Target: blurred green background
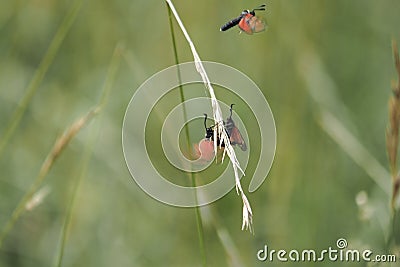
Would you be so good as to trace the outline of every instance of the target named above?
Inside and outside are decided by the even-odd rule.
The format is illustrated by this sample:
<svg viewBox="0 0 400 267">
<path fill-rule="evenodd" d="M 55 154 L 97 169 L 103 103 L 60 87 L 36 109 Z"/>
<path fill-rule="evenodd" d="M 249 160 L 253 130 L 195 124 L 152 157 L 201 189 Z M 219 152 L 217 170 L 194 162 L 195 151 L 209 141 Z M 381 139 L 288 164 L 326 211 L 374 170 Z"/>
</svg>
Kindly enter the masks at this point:
<svg viewBox="0 0 400 267">
<path fill-rule="evenodd" d="M 277 146 L 275 160 L 269 176 L 260 189 L 248 196 L 253 208 L 255 235 L 241 230 L 242 207 L 240 199 L 234 190 L 225 197 L 202 210 L 207 266 L 290 266 L 297 263 L 259 262 L 255 254 L 266 245 L 272 249 L 311 249 L 320 250 L 334 247 L 338 238 L 346 238 L 350 248 L 368 248 L 377 253 L 399 253 L 399 248 L 392 244 L 387 246 L 390 216 L 388 195 L 374 181 L 390 182 L 386 153 L 385 134 L 391 80 L 397 78 L 393 65 L 391 38 L 400 40 L 400 2 L 396 0 L 334 0 L 317 0 L 267 1 L 267 11 L 257 13 L 267 21 L 268 31 L 251 36 L 238 33 L 238 27 L 220 33 L 219 27 L 242 11 L 260 5 L 259 1 L 191 1 L 175 0 L 175 5 L 202 59 L 227 64 L 245 73 L 261 88 L 273 111 L 277 129 Z M 78 134 L 59 158 L 41 186 L 50 190 L 43 202 L 31 211 L 24 212 L 5 238 L 0 251 L 0 266 L 52 266 L 57 261 L 63 225 L 73 193 L 77 193 L 62 262 L 62 266 L 202 266 L 194 209 L 172 207 L 159 203 L 144 193 L 131 178 L 124 161 L 121 142 L 121 131 L 124 112 L 134 91 L 151 75 L 175 63 L 165 1 L 142 0 L 136 1 L 84 1 L 27 108 L 21 121 L 0 155 L 0 228 L 4 227 L 18 203 L 38 175 L 40 168 L 56 139 L 67 127 L 98 103 L 115 48 L 119 44 L 118 57 L 120 61 L 107 103 L 100 115 Z M 75 3 L 71 1 L 37 0 L 3 1 L 0 10 L 0 135 L 2 139 L 11 119 L 27 90 L 64 18 Z M 190 50 L 174 20 L 179 62 L 193 61 Z M 90 162 L 87 166 L 81 164 L 85 145 L 95 141 Z M 77 179 L 86 166 L 87 170 L 78 190 L 74 189 Z M 327 262 L 323 266 L 343 266 L 343 262 Z M 254 168 L 258 155 L 251 155 L 250 168 Z M 235 107 L 238 114 L 247 112 L 244 107 Z M 243 179 L 245 192 L 251 176 Z M 354 142 L 362 144 L 370 154 L 359 148 Z M 329 116 L 337 118 L 338 125 L 332 123 Z M 307 266 L 320 266 L 320 263 L 307 263 Z M 354 139 L 340 133 L 350 132 Z M 366 266 L 364 262 L 350 266 Z M 387 263 L 381 266 L 398 266 Z M 172 109 L 171 103 L 164 108 Z"/>
</svg>

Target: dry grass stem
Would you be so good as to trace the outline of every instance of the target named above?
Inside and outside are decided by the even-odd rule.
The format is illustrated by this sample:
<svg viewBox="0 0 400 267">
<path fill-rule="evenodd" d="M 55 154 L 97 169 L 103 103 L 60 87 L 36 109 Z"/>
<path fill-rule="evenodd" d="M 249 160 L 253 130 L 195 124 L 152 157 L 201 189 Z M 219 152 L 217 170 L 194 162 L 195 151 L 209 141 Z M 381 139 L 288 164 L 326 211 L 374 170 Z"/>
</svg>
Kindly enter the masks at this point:
<svg viewBox="0 0 400 267">
<path fill-rule="evenodd" d="M 393 93 L 389 100 L 389 124 L 386 131 L 386 139 L 387 149 L 392 179 L 392 192 L 391 203 L 392 209 L 394 209 L 396 200 L 399 192 L 400 182 L 400 178 L 398 174 L 397 161 L 398 146 L 399 140 L 400 114 L 400 61 L 397 44 L 393 39 L 392 44 L 393 54 L 395 65 L 396 70 L 398 78 L 397 82 L 392 82 L 392 91 Z"/>
<path fill-rule="evenodd" d="M 51 191 L 49 186 L 46 185 L 37 191 L 32 197 L 30 201 L 26 203 L 25 208 L 27 211 L 31 211 L 43 202 L 45 198 L 50 192 Z"/>
<path fill-rule="evenodd" d="M 36 179 L 14 210 L 10 218 L 0 234 L 0 248 L 5 237 L 12 228 L 24 210 L 29 209 L 31 203 L 35 202 L 35 193 L 47 175 L 56 160 L 62 153 L 69 143 L 84 126 L 98 113 L 99 109 L 98 106 L 92 110 L 86 115 L 80 118 L 76 121 L 66 130 L 62 136 L 57 139 L 51 150 L 42 165 L 38 175 Z"/>
<path fill-rule="evenodd" d="M 96 138 L 92 138 L 88 143 L 87 141 L 81 162 L 81 172 L 74 183 L 74 187 L 70 201 L 66 209 L 66 213 L 61 233 L 60 247 L 59 248 L 58 253 L 55 259 L 55 266 L 62 266 L 63 257 L 71 223 L 74 208 L 77 202 L 77 196 L 80 190 L 80 186 L 84 178 L 87 174 L 89 164 L 93 151 L 93 147 L 95 146 Z M 124 50 L 123 43 L 118 43 L 115 47 L 107 73 L 107 75 L 102 89 L 102 93 L 99 101 L 96 107 L 84 118 L 78 121 L 77 126 L 86 124 L 89 119 L 95 115 L 99 114 L 106 105 L 113 85 L 115 81 L 121 58 L 121 55 Z M 99 133 L 100 128 L 94 129 L 92 127 L 92 132 L 94 133 L 88 136 L 94 136 Z"/>
<path fill-rule="evenodd" d="M 214 121 L 216 125 L 214 128 L 214 140 L 220 140 L 220 144 L 225 143 L 225 148 L 224 153 L 226 153 L 229 157 L 233 167 L 235 176 L 235 181 L 237 193 L 241 196 L 243 204 L 243 217 L 242 229 L 248 229 L 252 232 L 252 218 L 253 214 L 248 200 L 241 186 L 239 176 L 239 170 L 244 174 L 245 173 L 241 169 L 234 150 L 231 144 L 223 123 L 223 118 L 221 110 L 213 88 L 203 65 L 194 45 L 181 20 L 171 0 L 166 0 L 166 1 L 170 8 L 191 49 L 193 55 L 196 68 L 202 79 L 206 88 L 210 95 Z M 217 154 L 217 142 L 214 142 L 214 150 Z"/>
<path fill-rule="evenodd" d="M 57 139 L 50 153 L 43 164 L 39 173 L 39 177 L 46 176 L 50 169 L 53 165 L 55 161 L 63 151 L 69 143 L 76 135 L 88 122 L 98 111 L 100 109 L 96 108 L 91 110 L 88 114 L 80 118 L 71 125 L 64 133 L 61 137 Z"/>
</svg>

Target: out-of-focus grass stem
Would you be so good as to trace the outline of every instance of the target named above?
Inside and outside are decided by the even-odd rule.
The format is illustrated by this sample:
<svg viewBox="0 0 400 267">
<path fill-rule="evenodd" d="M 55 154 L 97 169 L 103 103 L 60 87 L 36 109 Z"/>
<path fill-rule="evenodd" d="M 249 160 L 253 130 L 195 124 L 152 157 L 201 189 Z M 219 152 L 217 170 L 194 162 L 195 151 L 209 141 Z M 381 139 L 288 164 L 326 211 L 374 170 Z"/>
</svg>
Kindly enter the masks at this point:
<svg viewBox="0 0 400 267">
<path fill-rule="evenodd" d="M 386 130 L 386 141 L 389 164 L 390 165 L 392 181 L 391 210 L 391 224 L 389 237 L 386 245 L 388 250 L 389 250 L 394 240 L 394 237 L 396 233 L 396 217 L 397 213 L 396 204 L 399 193 L 400 185 L 400 176 L 398 173 L 398 167 L 397 160 L 399 141 L 400 115 L 400 59 L 396 41 L 392 39 L 392 48 L 395 67 L 397 74 L 397 81 L 392 82 L 392 94 L 389 100 L 388 107 L 389 105 L 389 123 Z"/>
<path fill-rule="evenodd" d="M 88 124 L 91 119 L 97 114 L 99 108 L 94 108 L 85 115 L 77 120 L 66 130 L 62 136 L 58 138 L 49 153 L 42 165 L 38 175 L 32 185 L 24 195 L 9 219 L 0 233 L 0 248 L 4 239 L 15 224 L 18 219 L 26 208 L 27 203 L 31 200 L 37 190 L 42 183 L 45 178 L 54 164 L 56 160 L 63 152 L 70 142 L 83 127 Z"/>
<path fill-rule="evenodd" d="M 99 121 L 97 129 L 92 129 L 92 133 L 88 136 L 92 138 L 86 144 L 84 153 L 82 161 L 81 169 L 80 173 L 75 182 L 71 198 L 66 209 L 66 213 L 61 235 L 60 246 L 59 251 L 56 257 L 55 266 L 62 267 L 62 261 L 69 231 L 69 228 L 74 208 L 76 204 L 76 198 L 80 189 L 83 180 L 87 174 L 87 170 L 89 165 L 97 135 L 99 132 Z M 107 102 L 112 86 L 114 82 L 121 58 L 122 45 L 118 43 L 114 51 L 103 88 L 101 97 L 97 106 L 96 109 L 98 113 L 103 109 Z"/>
<path fill-rule="evenodd" d="M 400 114 L 400 61 L 397 44 L 393 39 L 392 44 L 393 54 L 395 66 L 398 78 L 397 82 L 392 82 L 392 91 L 393 93 L 389 100 L 389 124 L 386 131 L 386 139 L 388 156 L 389 160 L 389 164 L 391 169 L 392 183 L 392 192 L 391 203 L 392 213 L 396 212 L 395 211 L 395 205 L 399 190 L 400 186 L 400 178 L 398 174 L 397 161 L 398 146 L 399 140 Z"/>
<path fill-rule="evenodd" d="M 40 85 L 49 68 L 58 52 L 59 49 L 64 39 L 76 17 L 81 7 L 83 0 L 75 0 L 71 8 L 68 12 L 64 18 L 49 46 L 32 79 L 29 84 L 27 89 L 24 95 L 6 127 L 4 132 L 0 140 L 0 158 L 2 153 L 10 138 L 11 138 L 19 124 L 28 106 Z"/>
<path fill-rule="evenodd" d="M 179 66 L 179 60 L 177 47 L 176 42 L 171 10 L 167 3 L 166 3 L 168 12 L 169 20 L 170 31 L 172 42 L 173 49 L 174 53 L 175 64 L 177 65 L 177 74 L 179 83 L 179 87 L 180 97 L 181 103 L 184 103 L 185 99 L 183 89 L 180 69 Z M 199 243 L 199 247 L 203 266 L 206 266 L 207 264 L 205 249 L 204 237 L 204 233 L 201 215 L 200 211 L 200 207 L 196 206 L 195 209 L 196 220 L 198 237 Z M 193 154 L 191 141 L 188 127 L 187 124 L 184 128 L 187 143 L 187 147 L 190 155 Z M 195 176 L 193 172 L 189 172 L 188 174 L 190 177 L 192 185 L 195 189 L 196 185 L 196 181 Z M 187 116 L 186 107 L 187 106 L 183 105 L 183 113 L 184 121 L 187 121 Z M 195 198 L 196 204 L 198 200 L 197 191 L 195 191 Z"/>
</svg>

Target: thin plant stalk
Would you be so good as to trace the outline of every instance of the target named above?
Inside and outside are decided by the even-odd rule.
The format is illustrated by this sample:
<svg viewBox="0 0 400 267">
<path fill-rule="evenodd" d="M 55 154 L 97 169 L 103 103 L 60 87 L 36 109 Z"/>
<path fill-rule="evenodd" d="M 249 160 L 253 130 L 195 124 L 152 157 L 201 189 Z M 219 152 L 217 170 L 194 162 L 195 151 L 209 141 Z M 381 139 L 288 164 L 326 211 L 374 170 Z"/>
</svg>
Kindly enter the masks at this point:
<svg viewBox="0 0 400 267">
<path fill-rule="evenodd" d="M 210 205 L 202 206 L 201 211 L 203 215 L 205 225 L 206 224 L 212 224 L 216 231 L 218 237 L 224 249 L 226 254 L 229 259 L 230 266 L 234 267 L 245 266 L 242 259 L 240 255 L 240 250 L 235 243 L 235 240 L 234 240 L 226 227 L 220 223 L 221 219 L 219 217 L 218 213 L 214 211 Z"/>
<path fill-rule="evenodd" d="M 243 169 L 241 169 L 234 150 L 227 135 L 223 121 L 222 112 L 217 99 L 213 88 L 200 58 L 193 43 L 182 22 L 171 0 L 166 0 L 174 16 L 190 47 L 194 60 L 197 72 L 200 74 L 204 84 L 210 95 L 214 121 L 216 126 L 214 128 L 214 140 L 220 140 L 220 147 L 223 142 L 225 144 L 224 155 L 227 154 L 231 161 L 234 172 L 236 188 L 237 193 L 241 196 L 243 205 L 242 230 L 244 229 L 252 231 L 252 219 L 253 213 L 248 200 L 241 186 L 239 175 L 239 170 L 244 175 Z M 214 150 L 217 154 L 217 142 L 214 142 Z"/>
<path fill-rule="evenodd" d="M 170 30 L 172 40 L 172 44 L 174 53 L 175 63 L 177 66 L 177 73 L 179 84 L 179 90 L 181 103 L 184 103 L 185 99 L 183 89 L 180 69 L 179 65 L 179 61 L 174 29 L 171 10 L 167 4 L 169 20 Z M 200 211 L 200 207 L 196 204 L 195 210 L 197 230 L 199 243 L 200 253 L 202 260 L 203 266 L 207 266 L 207 261 L 205 249 L 204 237 L 204 233 L 202 219 Z M 190 155 L 192 155 L 192 143 L 190 137 L 188 126 L 186 124 L 185 128 L 185 132 L 188 150 Z M 192 187 L 196 189 L 196 180 L 193 172 L 189 172 L 188 174 L 190 177 L 192 183 Z M 186 107 L 187 106 L 183 105 L 183 113 L 184 121 L 187 121 L 187 116 Z M 195 202 L 198 203 L 198 199 L 197 190 L 195 190 Z"/>
<path fill-rule="evenodd" d="M 318 122 L 320 126 L 343 150 L 346 153 L 360 166 L 384 193 L 384 201 L 391 202 L 392 211 L 391 216 L 391 221 L 387 225 L 389 232 L 386 242 L 386 248 L 388 252 L 394 238 L 396 225 L 396 210 L 394 208 L 396 193 L 396 181 L 398 176 L 397 157 L 400 111 L 400 81 L 393 85 L 393 95 L 389 101 L 389 124 L 386 133 L 386 142 L 390 168 L 390 172 L 378 161 L 348 128 L 342 121 L 349 120 L 346 115 L 342 115 L 340 119 L 334 114 L 339 113 L 338 110 L 330 110 L 334 107 L 339 107 L 343 110 L 346 110 L 346 106 L 335 96 L 336 87 L 332 79 L 324 69 L 321 61 L 315 53 L 310 52 L 305 54 L 304 60 L 300 61 L 299 68 L 307 83 L 308 92 L 319 106 L 319 111 Z M 400 62 L 395 42 L 393 42 L 393 50 L 395 61 L 396 70 L 400 79 Z M 387 179 L 392 176 L 392 188 Z M 327 95 L 331 97 L 322 97 Z M 323 87 L 324 91 L 320 92 Z M 307 61 L 307 65 L 303 64 Z M 386 228 L 386 224 L 382 228 Z"/>
<path fill-rule="evenodd" d="M 92 140 L 86 144 L 85 150 L 83 155 L 81 169 L 80 173 L 76 179 L 72 193 L 71 198 L 66 209 L 66 213 L 64 221 L 61 232 L 61 237 L 59 249 L 56 258 L 54 266 L 61 267 L 66 245 L 70 227 L 72 215 L 75 207 L 76 203 L 77 196 L 80 191 L 81 185 L 83 181 L 87 174 L 87 170 L 90 162 L 95 141 L 96 138 L 92 138 Z M 88 136 L 93 136 L 92 134 Z"/>
<path fill-rule="evenodd" d="M 391 168 L 392 186 L 392 191 L 391 204 L 392 212 L 394 215 L 395 209 L 395 205 L 397 197 L 399 193 L 400 185 L 400 177 L 398 173 L 397 162 L 397 157 L 399 142 L 400 115 L 400 62 L 399 53 L 397 48 L 397 44 L 393 39 L 392 44 L 393 54 L 395 65 L 396 70 L 398 78 L 397 82 L 393 82 L 392 87 L 392 91 L 393 93 L 389 101 L 389 124 L 387 128 L 386 135 L 387 149 L 390 167 Z"/>
<path fill-rule="evenodd" d="M 28 106 L 35 94 L 54 59 L 58 52 L 60 47 L 64 40 L 66 35 L 71 27 L 81 7 L 83 0 L 75 0 L 71 8 L 66 15 L 64 19 L 58 28 L 56 33 L 53 38 L 32 79 L 29 84 L 27 89 L 17 108 L 13 114 L 8 124 L 5 129 L 4 133 L 0 140 L 0 158 L 2 154 L 5 147 L 17 128 Z"/>
<path fill-rule="evenodd" d="M 303 77 L 307 85 L 306 87 L 307 91 L 318 107 L 318 115 L 316 119 L 319 125 L 339 146 L 353 161 L 367 173 L 369 178 L 384 192 L 386 196 L 390 196 L 390 186 L 387 182 L 387 179 L 390 175 L 386 167 L 381 164 L 377 159 L 357 137 L 345 123 L 347 121 L 349 125 L 351 122 L 347 112 L 347 108 L 341 100 L 337 96 L 337 86 L 326 70 L 319 56 L 312 50 L 306 52 L 299 62 L 298 68 L 300 73 Z M 340 114 L 340 120 L 337 115 Z"/>
<path fill-rule="evenodd" d="M 60 245 L 59 251 L 55 262 L 55 266 L 62 267 L 62 261 L 65 249 L 67 239 L 71 222 L 72 215 L 76 204 L 76 197 L 79 191 L 83 180 L 87 174 L 87 170 L 89 165 L 97 135 L 99 133 L 99 129 L 95 129 L 90 136 L 95 136 L 87 143 L 82 161 L 81 173 L 80 174 L 75 182 L 75 185 L 73 189 L 71 198 L 67 208 L 61 236 Z M 117 71 L 120 63 L 122 46 L 118 43 L 113 54 L 106 78 L 103 88 L 101 97 L 97 106 L 98 114 L 105 106 L 109 97 L 110 92 L 115 80 Z"/>
<path fill-rule="evenodd" d="M 93 147 L 94 141 L 87 143 L 82 161 L 82 165 L 80 174 L 74 182 L 75 183 L 74 187 L 72 191 L 72 195 L 67 207 L 61 235 L 60 245 L 59 249 L 54 266 L 58 266 L 58 267 L 62 266 L 62 261 L 69 232 L 71 220 L 74 208 L 76 204 L 76 197 L 79 191 L 83 180 L 87 173 L 87 169 L 90 162 L 91 155 Z"/>
<path fill-rule="evenodd" d="M 396 41 L 392 39 L 392 47 L 394 62 L 395 67 L 397 75 L 397 81 L 392 81 L 392 95 L 389 100 L 389 123 L 386 130 L 386 141 L 389 164 L 390 165 L 392 181 L 391 210 L 391 222 L 390 233 L 389 238 L 387 242 L 387 249 L 389 250 L 390 246 L 393 242 L 396 231 L 396 216 L 397 212 L 396 203 L 398 198 L 400 187 L 400 176 L 398 172 L 398 163 L 397 161 L 399 144 L 400 112 L 400 59 Z"/>
<path fill-rule="evenodd" d="M 70 142 L 83 127 L 88 124 L 91 119 L 96 115 L 99 109 L 98 108 L 94 108 L 87 114 L 76 121 L 66 130 L 62 136 L 57 139 L 53 147 L 46 158 L 42 165 L 38 175 L 33 183 L 14 210 L 11 216 L 0 233 L 0 248 L 4 239 L 13 227 L 18 219 L 26 209 L 27 204 L 29 203 L 37 190 L 42 183 L 57 159 L 63 152 Z"/>
</svg>

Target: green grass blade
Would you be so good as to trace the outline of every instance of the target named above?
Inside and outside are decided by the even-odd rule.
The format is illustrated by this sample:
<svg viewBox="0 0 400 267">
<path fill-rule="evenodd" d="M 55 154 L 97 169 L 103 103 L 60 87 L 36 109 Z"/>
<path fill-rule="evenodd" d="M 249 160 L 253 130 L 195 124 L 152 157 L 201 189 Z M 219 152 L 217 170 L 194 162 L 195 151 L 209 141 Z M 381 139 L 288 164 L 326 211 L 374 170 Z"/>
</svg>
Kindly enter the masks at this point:
<svg viewBox="0 0 400 267">
<path fill-rule="evenodd" d="M 98 126 L 98 129 L 93 129 L 93 133 L 88 136 L 93 136 L 86 146 L 82 162 L 81 172 L 76 181 L 74 187 L 70 201 L 67 207 L 65 218 L 62 229 L 59 251 L 56 258 L 55 262 L 55 266 L 62 266 L 62 261 L 69 231 L 69 227 L 70 225 L 73 212 L 76 202 L 76 197 L 80 191 L 80 187 L 84 178 L 87 174 L 87 170 L 89 165 L 93 150 L 94 145 L 96 142 L 97 136 L 100 131 Z M 112 86 L 114 83 L 117 71 L 119 67 L 120 59 L 121 61 L 120 51 L 122 48 L 121 44 L 117 44 L 113 54 L 104 85 L 100 99 L 97 107 L 98 113 L 102 110 L 106 104 L 109 97 Z M 97 124 L 100 125 L 100 122 Z"/>
<path fill-rule="evenodd" d="M 174 30 L 171 10 L 167 3 L 167 7 L 169 19 L 169 23 L 172 42 L 173 49 L 174 53 L 175 63 L 178 66 L 177 71 L 179 86 L 180 98 L 182 104 L 185 100 L 181 79 L 181 75 L 179 67 L 179 61 L 177 48 L 176 43 Z M 203 228 L 202 219 L 199 206 L 197 206 L 193 209 L 195 209 L 196 223 L 198 236 L 200 253 L 202 261 L 202 266 L 207 266 L 207 262 L 206 258 L 204 238 L 204 232 Z M 188 125 L 186 124 L 184 128 L 186 137 L 188 150 L 190 155 L 192 155 L 192 144 L 189 132 Z M 196 188 L 196 180 L 193 172 L 188 173 L 189 177 L 190 176 L 192 187 Z M 183 113 L 184 121 L 187 121 L 187 114 L 185 105 L 183 105 Z M 196 204 L 198 198 L 197 191 L 195 191 L 195 198 Z"/>
<path fill-rule="evenodd" d="M 83 127 L 88 124 L 91 120 L 96 114 L 98 109 L 97 108 L 92 110 L 87 114 L 76 121 L 66 130 L 62 136 L 57 139 L 48 155 L 42 165 L 38 175 L 33 183 L 16 207 L 11 215 L 11 216 L 0 233 L 0 248 L 4 239 L 13 227 L 18 219 L 26 209 L 27 204 L 32 198 L 39 187 L 42 183 L 57 159 L 63 152 L 70 142 Z"/>
<path fill-rule="evenodd" d="M 2 154 L 5 147 L 17 128 L 28 106 L 40 85 L 49 68 L 58 52 L 61 45 L 64 39 L 75 19 L 81 7 L 83 0 L 75 0 L 71 8 L 66 15 L 63 20 L 51 42 L 48 49 L 45 54 L 28 86 L 26 91 L 17 108 L 13 114 L 10 120 L 0 141 L 0 158 Z"/>
</svg>

